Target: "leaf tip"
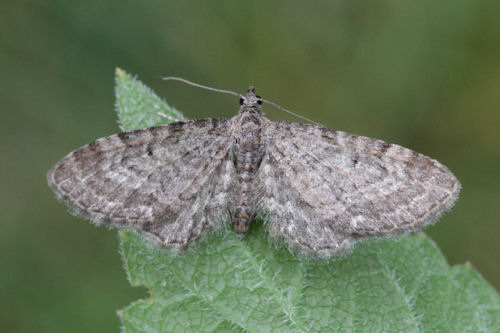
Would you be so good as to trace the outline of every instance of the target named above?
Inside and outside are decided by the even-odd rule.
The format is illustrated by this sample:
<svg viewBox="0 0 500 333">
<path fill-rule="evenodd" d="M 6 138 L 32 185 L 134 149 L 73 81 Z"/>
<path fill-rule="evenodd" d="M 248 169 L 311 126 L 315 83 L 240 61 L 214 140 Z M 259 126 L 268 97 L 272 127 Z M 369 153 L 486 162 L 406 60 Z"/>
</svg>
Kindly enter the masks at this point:
<svg viewBox="0 0 500 333">
<path fill-rule="evenodd" d="M 129 76 L 126 71 L 118 67 L 116 67 L 115 70 L 115 74 L 116 78 L 118 81 L 122 81 L 128 78 Z"/>
<path fill-rule="evenodd" d="M 466 261 L 463 265 L 464 268 L 468 270 L 474 270 L 473 265 L 470 263 L 472 262 Z"/>
</svg>

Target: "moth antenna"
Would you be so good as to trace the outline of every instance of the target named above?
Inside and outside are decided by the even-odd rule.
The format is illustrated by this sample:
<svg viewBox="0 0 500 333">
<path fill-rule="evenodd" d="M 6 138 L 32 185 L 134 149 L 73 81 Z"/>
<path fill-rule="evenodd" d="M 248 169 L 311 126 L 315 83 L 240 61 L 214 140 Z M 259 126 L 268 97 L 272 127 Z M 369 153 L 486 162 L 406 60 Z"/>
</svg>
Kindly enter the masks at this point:
<svg viewBox="0 0 500 333">
<path fill-rule="evenodd" d="M 193 86 L 212 91 L 229 94 L 237 96 L 241 98 L 244 98 L 245 96 L 229 90 L 219 89 L 211 87 L 210 87 L 196 83 L 190 81 L 182 78 L 176 77 L 164 77 L 161 79 L 166 80 L 170 80 L 179 81 L 189 85 Z"/>
<path fill-rule="evenodd" d="M 262 100 L 262 101 L 273 106 L 278 109 L 284 112 L 292 115 L 298 118 L 306 121 L 316 125 L 323 126 L 325 126 L 317 122 L 311 120 L 305 117 L 298 114 L 294 113 L 279 105 L 273 102 L 263 99 Z"/>
<path fill-rule="evenodd" d="M 192 82 L 186 79 L 175 77 L 169 76 L 171 77 L 163 77 L 162 80 L 170 80 L 179 81 L 189 85 L 212 91 L 229 94 L 240 97 L 240 98 L 244 98 L 245 96 L 229 90 L 215 88 Z M 311 123 L 321 126 L 323 126 L 322 124 L 318 123 L 307 118 L 303 116 L 296 114 L 277 104 L 268 100 L 262 99 L 262 101 L 273 106 L 278 109 L 284 112 L 292 115 L 298 118 Z"/>
</svg>

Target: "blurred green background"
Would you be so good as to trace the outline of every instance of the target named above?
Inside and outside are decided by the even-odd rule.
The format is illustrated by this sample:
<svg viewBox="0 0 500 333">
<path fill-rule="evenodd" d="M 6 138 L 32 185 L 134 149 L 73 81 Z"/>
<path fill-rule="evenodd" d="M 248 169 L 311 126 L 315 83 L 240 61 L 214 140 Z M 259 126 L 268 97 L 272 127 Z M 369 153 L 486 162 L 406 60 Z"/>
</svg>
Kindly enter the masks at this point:
<svg viewBox="0 0 500 333">
<path fill-rule="evenodd" d="M 157 1 L 22 1 L 1 0 L 0 12 L 0 332 L 119 332 L 119 321 L 114 312 L 148 293 L 144 288 L 130 288 L 120 258 L 116 232 L 93 226 L 68 214 L 46 185 L 45 172 L 68 152 L 92 140 L 118 131 L 114 109 L 114 68 L 120 67 L 134 74 L 190 118 L 233 116 L 239 108 L 236 98 L 158 79 L 163 75 L 176 75 L 216 87 L 243 92 L 249 84 L 255 85 L 260 95 L 328 127 L 379 138 L 408 147 L 437 159 L 451 169 L 464 185 L 461 196 L 453 210 L 427 230 L 452 264 L 470 261 L 496 289 L 500 290 L 500 133 L 500 2 L 496 0 L 402 1 Z M 270 119 L 292 119 L 267 105 L 266 111 Z"/>
</svg>

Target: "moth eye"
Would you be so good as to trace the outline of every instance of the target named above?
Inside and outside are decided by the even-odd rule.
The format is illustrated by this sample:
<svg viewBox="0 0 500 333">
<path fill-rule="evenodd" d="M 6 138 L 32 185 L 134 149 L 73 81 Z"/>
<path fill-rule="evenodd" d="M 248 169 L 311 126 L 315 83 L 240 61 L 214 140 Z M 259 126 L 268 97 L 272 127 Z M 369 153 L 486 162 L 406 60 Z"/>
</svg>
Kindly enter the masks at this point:
<svg viewBox="0 0 500 333">
<path fill-rule="evenodd" d="M 257 100 L 257 104 L 261 105 L 262 103 L 263 102 L 261 97 L 260 96 L 256 96 Z"/>
<path fill-rule="evenodd" d="M 244 99 L 240 97 L 240 100 L 239 101 L 240 105 L 243 105 L 244 101 Z"/>
</svg>

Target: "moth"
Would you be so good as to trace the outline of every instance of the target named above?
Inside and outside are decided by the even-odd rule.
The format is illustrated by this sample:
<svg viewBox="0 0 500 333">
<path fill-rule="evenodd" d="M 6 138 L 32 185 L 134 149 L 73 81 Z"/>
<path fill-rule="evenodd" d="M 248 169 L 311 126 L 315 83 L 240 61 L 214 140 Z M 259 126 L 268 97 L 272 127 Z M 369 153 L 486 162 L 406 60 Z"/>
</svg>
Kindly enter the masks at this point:
<svg viewBox="0 0 500 333">
<path fill-rule="evenodd" d="M 58 198 L 68 205 L 74 213 L 101 224 L 135 232 L 158 247 L 182 250 L 199 241 L 209 232 L 219 229 L 228 219 L 232 222 L 236 236 L 246 236 L 254 218 L 264 217 L 270 236 L 286 243 L 291 250 L 301 255 L 316 257 L 326 257 L 342 254 L 357 241 L 372 237 L 385 237 L 419 229 L 436 221 L 443 212 L 451 208 L 458 196 L 461 184 L 447 168 L 435 160 L 406 148 L 380 140 L 329 129 L 320 125 L 268 120 L 262 110 L 263 99 L 256 95 L 253 87 L 249 87 L 245 95 L 240 95 L 240 107 L 238 114 L 229 120 L 212 118 L 184 121 L 121 133 L 96 140 L 68 154 L 47 173 L 48 183 Z"/>
</svg>

